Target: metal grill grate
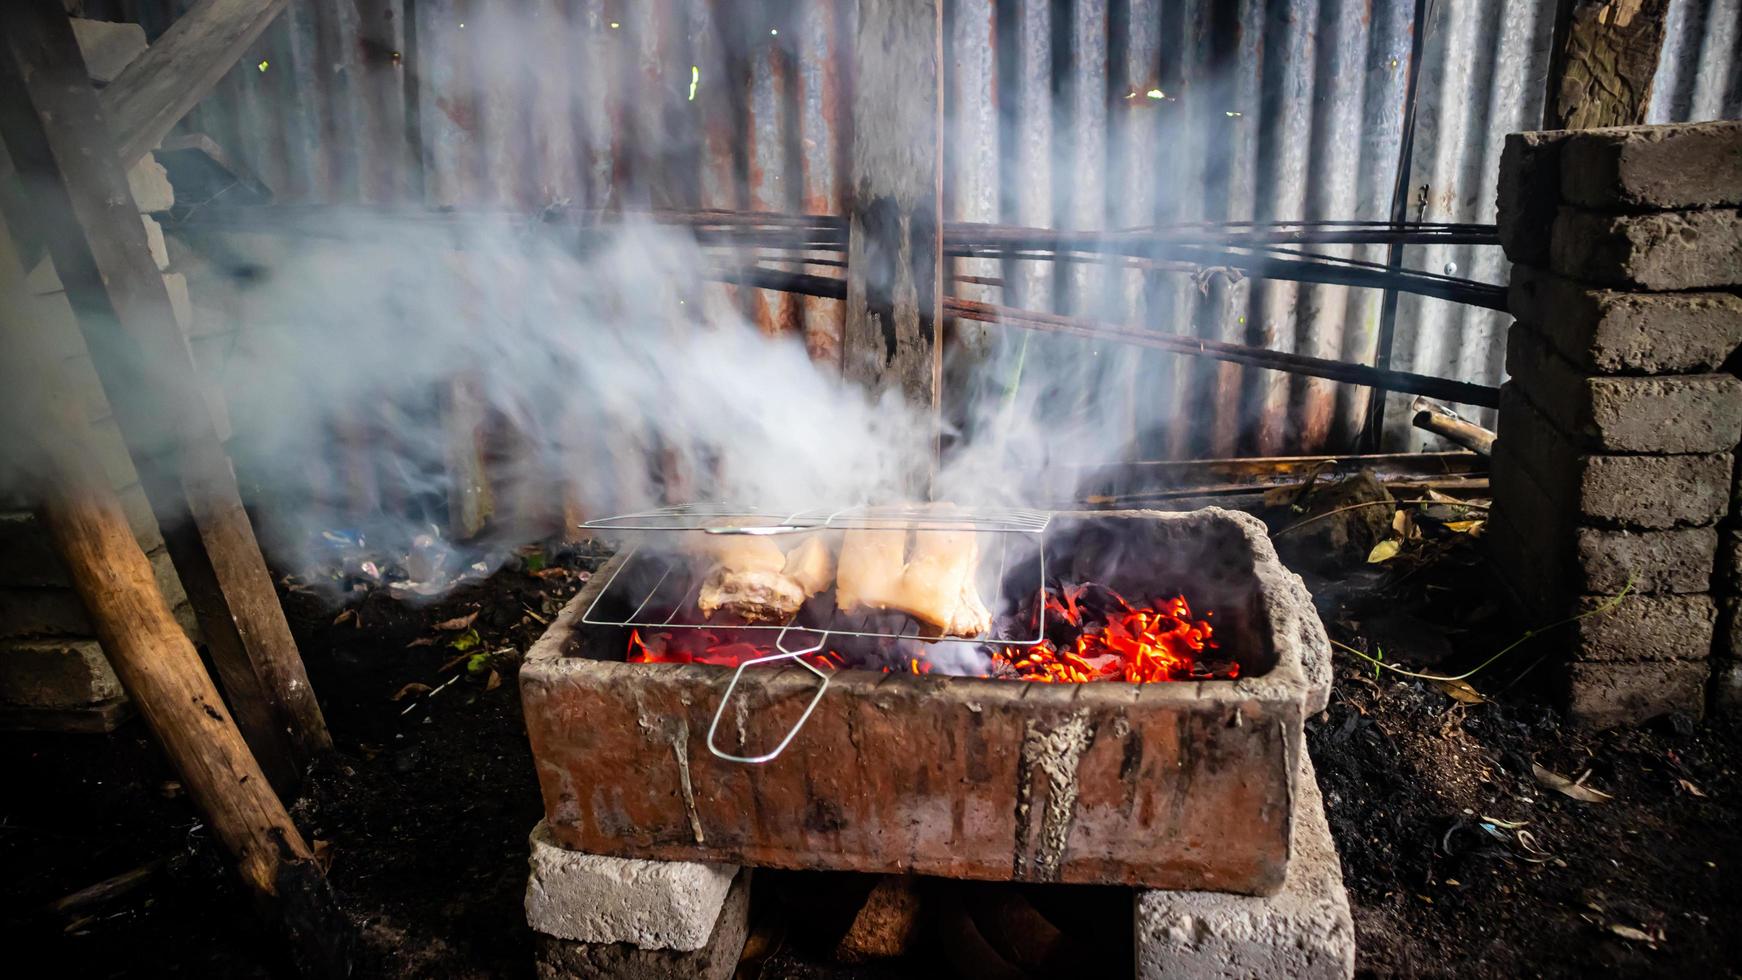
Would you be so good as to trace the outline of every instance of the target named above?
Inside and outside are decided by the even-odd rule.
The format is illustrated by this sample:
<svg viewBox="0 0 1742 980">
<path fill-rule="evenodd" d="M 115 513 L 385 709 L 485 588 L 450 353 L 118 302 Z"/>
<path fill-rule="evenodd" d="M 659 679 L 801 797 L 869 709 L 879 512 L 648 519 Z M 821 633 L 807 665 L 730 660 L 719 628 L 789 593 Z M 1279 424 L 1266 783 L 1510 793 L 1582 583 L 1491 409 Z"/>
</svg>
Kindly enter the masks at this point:
<svg viewBox="0 0 1742 980">
<path fill-rule="evenodd" d="M 996 619 L 997 610 L 1018 608 L 1021 597 L 1042 595 L 1047 574 L 1042 536 L 1051 520 L 1049 512 L 1015 508 L 964 508 L 942 505 L 858 507 L 787 512 L 709 504 L 693 504 L 650 510 L 586 522 L 583 526 L 601 530 L 663 532 L 661 536 L 685 534 L 788 534 L 822 530 L 968 530 L 997 540 L 996 577 L 989 580 L 981 573 L 991 567 L 990 549 L 983 547 L 975 581 Z M 789 623 L 726 626 L 730 629 L 775 631 L 774 653 L 738 664 L 711 723 L 706 742 L 711 753 L 728 761 L 758 765 L 775 759 L 798 734 L 829 686 L 831 676 L 803 659 L 804 655 L 824 648 L 831 636 L 922 640 L 920 621 L 905 615 L 892 620 L 903 624 L 893 630 L 867 628 L 867 620 L 892 621 L 889 613 L 853 617 L 828 607 L 827 613 L 818 614 L 821 603 L 806 601 Z M 709 567 L 681 546 L 655 547 L 643 542 L 630 549 L 581 619 L 591 625 L 653 629 L 724 627 L 701 619 L 697 598 Z M 720 748 L 714 741 L 727 704 L 746 667 L 791 659 L 815 674 L 821 683 L 802 715 L 771 751 L 757 755 L 735 755 Z M 1045 637 L 1045 603 L 1038 603 L 1033 637 L 950 637 L 956 641 L 985 644 L 1033 645 Z M 1036 579 L 1006 588 L 1012 559 L 1021 555 L 1022 543 L 1031 546 L 1036 558 Z M 789 631 L 817 638 L 796 650 L 786 643 Z M 628 615 L 608 615 L 605 611 L 625 609 Z"/>
</svg>

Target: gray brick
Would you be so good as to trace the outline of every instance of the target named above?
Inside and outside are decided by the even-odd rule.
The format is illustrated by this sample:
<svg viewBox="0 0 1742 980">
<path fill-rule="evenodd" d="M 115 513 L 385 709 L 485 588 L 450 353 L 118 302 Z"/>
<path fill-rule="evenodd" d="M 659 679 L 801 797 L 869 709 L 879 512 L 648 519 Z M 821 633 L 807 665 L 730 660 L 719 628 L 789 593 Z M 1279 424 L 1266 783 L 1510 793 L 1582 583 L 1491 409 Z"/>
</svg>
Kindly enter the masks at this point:
<svg viewBox="0 0 1742 980">
<path fill-rule="evenodd" d="M 1711 653 L 1717 617 L 1717 605 L 1709 595 L 1627 595 L 1604 612 L 1591 612 L 1614 600 L 1612 596 L 1580 596 L 1573 605 L 1575 612 L 1585 615 L 1570 626 L 1568 639 L 1572 660 L 1582 662 L 1705 660 Z"/>
<path fill-rule="evenodd" d="M 94 632 L 87 613 L 79 597 L 69 588 L 22 588 L 0 587 L 0 639 L 63 637 L 89 638 Z"/>
<path fill-rule="evenodd" d="M 1712 586 L 1714 557 L 1718 546 L 1719 532 L 1712 526 L 1654 530 L 1607 529 L 1587 526 L 1574 529 L 1570 567 L 1572 588 L 1579 592 L 1616 595 L 1631 584 L 1633 591 L 1646 594 L 1665 593 L 1706 593 Z"/>
<path fill-rule="evenodd" d="M 143 27 L 138 24 L 93 20 L 75 17 L 69 20 L 88 74 L 93 81 L 104 83 L 112 82 L 132 60 L 145 52 L 148 45 Z"/>
<path fill-rule="evenodd" d="M 1515 592 L 1530 608 L 1553 617 L 1566 614 L 1577 595 L 1613 596 L 1626 589 L 1643 596 L 1704 594 L 1711 588 L 1713 556 L 1719 535 L 1715 527 L 1643 531 L 1573 526 L 1561 516 L 1531 508 L 1541 506 L 1540 491 L 1527 474 L 1512 465 L 1495 467 L 1496 505 L 1483 535 L 1488 552 Z M 1544 516 L 1553 523 L 1532 522 L 1532 516 Z"/>
<path fill-rule="evenodd" d="M 128 184 L 137 209 L 143 213 L 153 213 L 167 211 L 174 205 L 174 191 L 165 169 L 151 154 L 147 154 L 127 174 Z"/>
<path fill-rule="evenodd" d="M 1514 266 L 1508 300 L 1512 314 L 1544 336 L 1561 355 L 1588 374 L 1671 374 L 1707 372 L 1721 366 L 1742 344 L 1742 297 L 1720 292 L 1653 294 L 1587 287 L 1531 266 Z"/>
<path fill-rule="evenodd" d="M 1496 200 L 1498 233 L 1506 255 L 1513 263 L 1546 265 L 1550 254 L 1550 235 L 1559 201 L 1560 147 L 1569 134 L 1563 131 L 1511 133 L 1506 138 L 1500 162 Z"/>
<path fill-rule="evenodd" d="M 1564 201 L 1598 209 L 1669 209 L 1742 204 L 1742 121 L 1727 121 L 1594 129 L 1574 133 L 1560 147 L 1560 191 Z"/>
<path fill-rule="evenodd" d="M 0 643 L 0 702 L 41 708 L 70 708 L 118 699 L 125 693 L 94 639 L 79 640 L 17 640 Z"/>
<path fill-rule="evenodd" d="M 1734 209 L 1625 215 L 1607 214 L 1562 207 L 1551 231 L 1550 267 L 1559 274 L 1587 283 L 1664 290 L 1706 289 L 1742 284 L 1742 213 Z"/>
<path fill-rule="evenodd" d="M 1710 525 L 1728 510 L 1732 494 L 1732 455 L 1728 453 L 1668 455 L 1605 455 L 1579 452 L 1510 382 L 1502 387 L 1495 470 L 1498 474 L 1503 459 L 1524 467 L 1543 489 L 1550 505 L 1574 516 L 1579 524 L 1646 529 Z"/>
<path fill-rule="evenodd" d="M 1724 531 L 1720 540 L 1714 576 L 1714 589 L 1733 595 L 1742 593 L 1742 530 L 1731 528 Z"/>
<path fill-rule="evenodd" d="M 1550 348 L 1533 329 L 1519 322 L 1509 332 L 1506 368 L 1517 388 L 1582 450 L 1610 452 L 1663 453 L 1728 452 L 1742 440 L 1742 381 L 1726 373 L 1648 376 L 1596 376 L 1584 374 Z"/>
<path fill-rule="evenodd" d="M 1581 727 L 1597 729 L 1639 724 L 1672 712 L 1681 712 L 1697 718 L 1703 717 L 1706 683 L 1711 671 L 1707 660 L 1629 663 L 1570 663 L 1565 665 L 1562 677 L 1562 695 L 1570 721 Z"/>
<path fill-rule="evenodd" d="M 46 530 L 40 524 L 33 513 L 26 512 L 0 513 L 0 586 L 31 587 L 65 587 L 69 582 L 68 571 L 53 547 Z"/>
</svg>

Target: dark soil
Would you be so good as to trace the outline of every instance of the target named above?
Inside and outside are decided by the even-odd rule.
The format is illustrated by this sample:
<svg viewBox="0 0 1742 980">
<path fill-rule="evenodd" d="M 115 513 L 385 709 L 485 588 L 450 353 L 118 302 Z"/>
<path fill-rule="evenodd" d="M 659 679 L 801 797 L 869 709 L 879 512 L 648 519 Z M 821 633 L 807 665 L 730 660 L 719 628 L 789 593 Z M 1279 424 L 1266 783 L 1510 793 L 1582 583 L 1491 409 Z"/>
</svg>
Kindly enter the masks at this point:
<svg viewBox="0 0 1742 980">
<path fill-rule="evenodd" d="M 1307 731 L 1354 908 L 1361 973 L 1377 975 L 1571 976 L 1592 973 L 1733 976 L 1742 960 L 1742 803 L 1737 724 L 1667 719 L 1642 729 L 1590 735 L 1569 730 L 1540 699 L 1542 640 L 1531 641 L 1469 679 L 1486 701 L 1462 704 L 1434 683 L 1395 676 L 1340 653 L 1332 704 Z M 360 933 L 358 976 L 530 977 L 533 944 L 521 910 L 528 833 L 542 809 L 517 703 L 517 660 L 597 558 L 572 554 L 541 575 L 514 566 L 425 608 L 371 595 L 336 623 L 334 608 L 307 594 L 287 593 L 285 604 L 336 741 L 336 755 L 313 770 L 294 814 L 331 862 L 330 880 Z M 0 892 L 13 975 L 106 976 L 179 975 L 242 977 L 284 975 L 282 954 L 225 877 L 209 834 L 137 721 L 110 736 L 5 735 L 0 741 L 13 772 L 0 806 Z M 1385 563 L 1312 581 L 1332 636 L 1397 663 L 1458 673 L 1523 634 L 1488 589 L 1492 578 L 1464 542 L 1453 538 Z M 749 977 L 885 977 L 981 975 L 984 965 L 962 955 L 962 914 L 939 913 L 906 963 L 853 969 L 832 965 L 826 946 L 841 926 L 824 912 L 867 886 L 846 876 L 764 874 L 758 880 Z M 1055 951 L 1060 976 L 1129 975 L 1130 905 L 1120 892 L 1056 888 L 1023 893 L 1070 940 Z M 46 910 L 53 899 L 153 860 L 168 859 L 142 888 L 75 917 Z M 981 887 L 932 882 L 929 908 L 979 910 L 1005 900 Z M 1538 784 L 1533 763 L 1612 795 L 1606 802 L 1581 802 Z M 476 612 L 477 645 L 458 652 L 449 643 L 467 633 L 434 625 Z"/>
</svg>

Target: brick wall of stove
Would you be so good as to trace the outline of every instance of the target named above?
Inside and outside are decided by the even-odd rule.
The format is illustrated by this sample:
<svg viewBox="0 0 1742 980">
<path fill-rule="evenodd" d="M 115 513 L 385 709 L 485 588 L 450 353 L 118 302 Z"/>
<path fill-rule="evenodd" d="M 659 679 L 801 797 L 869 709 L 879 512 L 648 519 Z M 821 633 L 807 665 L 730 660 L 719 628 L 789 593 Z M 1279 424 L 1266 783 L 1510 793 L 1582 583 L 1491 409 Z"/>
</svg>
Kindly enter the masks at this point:
<svg viewBox="0 0 1742 980">
<path fill-rule="evenodd" d="M 1500 235 L 1512 268 L 1507 365 L 1493 463 L 1494 510 L 1487 539 L 1499 572 L 1535 619 L 1548 622 L 1602 605 L 1626 589 L 1622 604 L 1560 632 L 1559 685 L 1571 718 L 1594 728 L 1636 723 L 1674 711 L 1700 716 L 1707 704 L 1732 709 L 1742 702 L 1742 616 L 1742 516 L 1736 445 L 1742 440 L 1742 383 L 1734 375 L 1742 325 L 1742 121 L 1514 135 L 1505 144 L 1498 189 Z"/>
</svg>

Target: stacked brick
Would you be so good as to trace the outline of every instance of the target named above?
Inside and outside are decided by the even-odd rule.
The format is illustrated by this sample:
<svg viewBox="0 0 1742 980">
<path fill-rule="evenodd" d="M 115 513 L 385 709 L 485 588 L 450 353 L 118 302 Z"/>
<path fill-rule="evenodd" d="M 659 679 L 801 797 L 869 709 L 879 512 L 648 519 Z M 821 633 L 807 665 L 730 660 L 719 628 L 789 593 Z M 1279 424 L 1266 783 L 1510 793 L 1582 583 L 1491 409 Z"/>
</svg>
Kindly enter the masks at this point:
<svg viewBox="0 0 1742 980">
<path fill-rule="evenodd" d="M 71 588 L 68 573 L 22 495 L 0 493 L 0 727 L 107 730 L 128 714 L 123 690 L 102 653 L 85 608 Z M 33 325 L 60 359 L 61 374 L 89 424 L 85 441 L 119 495 L 133 531 L 156 572 L 159 585 L 183 625 L 192 632 L 194 620 L 66 296 L 50 262 L 45 258 L 26 280 Z M 138 26 L 74 20 L 74 27 L 94 80 L 106 81 L 146 47 L 143 32 Z M 151 214 L 171 209 L 174 193 L 163 167 L 148 155 L 127 175 L 159 269 L 167 269 L 169 259 L 162 230 Z M 164 278 L 185 325 L 189 317 L 185 278 L 168 272 Z"/>
<path fill-rule="evenodd" d="M 1733 614 L 1742 560 L 1735 459 L 1742 432 L 1742 383 L 1727 370 L 1742 340 L 1742 171 L 1742 122 L 1513 134 L 1502 157 L 1499 191 L 1500 235 L 1513 267 L 1509 305 L 1517 323 L 1510 329 L 1492 478 L 1495 507 L 1487 536 L 1500 573 L 1535 616 L 1546 623 L 1594 609 L 1626 590 L 1627 597 L 1605 613 L 1580 618 L 1558 638 L 1568 647 L 1558 678 L 1571 719 L 1595 727 L 1637 723 L 1667 713 L 1703 714 L 1715 644 L 1721 673 L 1731 670 L 1729 633 L 1742 633 Z"/>
</svg>

